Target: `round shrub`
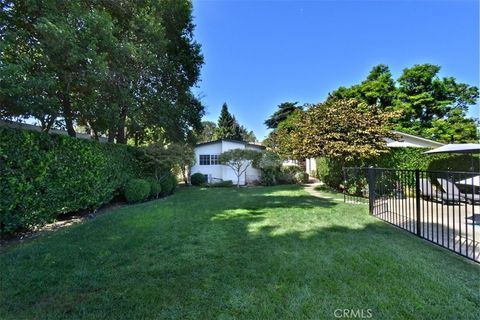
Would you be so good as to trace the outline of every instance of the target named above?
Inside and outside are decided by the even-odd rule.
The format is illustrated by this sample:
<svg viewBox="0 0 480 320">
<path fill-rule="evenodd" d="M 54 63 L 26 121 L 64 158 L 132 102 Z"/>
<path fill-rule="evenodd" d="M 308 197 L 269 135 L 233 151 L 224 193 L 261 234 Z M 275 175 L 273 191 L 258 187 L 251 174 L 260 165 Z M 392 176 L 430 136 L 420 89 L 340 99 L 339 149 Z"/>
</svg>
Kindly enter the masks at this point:
<svg viewBox="0 0 480 320">
<path fill-rule="evenodd" d="M 132 203 L 141 201 L 145 200 L 149 197 L 150 193 L 150 184 L 147 180 L 141 179 L 132 179 L 127 182 L 125 187 L 124 194 L 127 202 Z"/>
<path fill-rule="evenodd" d="M 169 173 L 160 181 L 161 187 L 161 194 L 164 195 L 169 195 L 173 193 L 176 187 L 177 183 L 176 177 L 171 173 Z"/>
<path fill-rule="evenodd" d="M 308 183 L 309 177 L 309 175 L 307 173 L 303 172 L 298 172 L 296 173 L 295 174 L 295 181 L 298 183 Z"/>
<path fill-rule="evenodd" d="M 160 182 L 154 178 L 149 178 L 148 181 L 150 185 L 150 197 L 156 198 L 160 194 L 162 190 Z"/>
<path fill-rule="evenodd" d="M 191 176 L 191 184 L 195 186 L 198 186 L 206 183 L 207 182 L 205 176 L 201 173 L 196 173 L 192 175 Z"/>
</svg>

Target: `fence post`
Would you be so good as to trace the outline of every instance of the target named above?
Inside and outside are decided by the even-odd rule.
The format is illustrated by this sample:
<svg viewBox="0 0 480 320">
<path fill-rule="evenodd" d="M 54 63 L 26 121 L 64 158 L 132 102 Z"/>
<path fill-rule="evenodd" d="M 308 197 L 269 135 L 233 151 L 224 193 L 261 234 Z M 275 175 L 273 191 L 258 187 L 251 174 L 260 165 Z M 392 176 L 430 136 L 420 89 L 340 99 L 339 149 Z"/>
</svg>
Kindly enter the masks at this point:
<svg viewBox="0 0 480 320">
<path fill-rule="evenodd" d="M 375 194 L 375 178 L 376 180 L 375 174 L 375 170 L 373 167 L 369 167 L 367 171 L 368 188 L 369 202 L 369 213 L 373 215 L 374 210 Z"/>
<path fill-rule="evenodd" d="M 415 186 L 416 216 L 416 232 L 417 236 L 421 237 L 421 209 L 420 182 L 420 172 L 417 168 L 415 171 Z"/>
</svg>

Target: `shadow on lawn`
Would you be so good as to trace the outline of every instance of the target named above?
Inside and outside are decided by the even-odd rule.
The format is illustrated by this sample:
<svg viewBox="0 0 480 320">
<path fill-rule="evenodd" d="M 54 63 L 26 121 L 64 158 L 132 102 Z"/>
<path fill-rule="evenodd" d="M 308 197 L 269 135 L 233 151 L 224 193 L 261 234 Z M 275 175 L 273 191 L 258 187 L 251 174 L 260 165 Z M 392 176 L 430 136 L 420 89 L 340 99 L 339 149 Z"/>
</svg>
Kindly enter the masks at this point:
<svg viewBox="0 0 480 320">
<path fill-rule="evenodd" d="M 284 193 L 299 190 L 291 187 L 275 188 L 209 191 L 187 190 L 163 202 L 136 205 L 117 217 L 110 215 L 84 225 L 64 235 L 62 240 L 49 239 L 48 247 L 36 244 L 34 259 L 27 252 L 11 253 L 0 280 L 6 280 L 3 286 L 6 290 L 0 303 L 0 312 L 7 312 L 13 318 L 25 318 L 25 310 L 38 318 L 73 317 L 87 314 L 93 318 L 110 318 L 205 319 L 220 318 L 267 319 L 332 318 L 335 308 L 372 308 L 374 318 L 443 318 L 454 311 L 468 316 L 475 312 L 479 294 L 463 285 L 475 283 L 476 265 L 466 264 L 461 258 L 450 255 L 445 263 L 447 252 L 425 244 L 414 237 L 367 216 L 365 209 L 303 195 L 292 196 Z M 31 269 L 30 274 L 19 282 L 12 274 Z M 21 267 L 28 260 L 36 261 L 35 268 Z M 29 290 L 29 286 L 40 286 L 35 290 Z"/>
</svg>

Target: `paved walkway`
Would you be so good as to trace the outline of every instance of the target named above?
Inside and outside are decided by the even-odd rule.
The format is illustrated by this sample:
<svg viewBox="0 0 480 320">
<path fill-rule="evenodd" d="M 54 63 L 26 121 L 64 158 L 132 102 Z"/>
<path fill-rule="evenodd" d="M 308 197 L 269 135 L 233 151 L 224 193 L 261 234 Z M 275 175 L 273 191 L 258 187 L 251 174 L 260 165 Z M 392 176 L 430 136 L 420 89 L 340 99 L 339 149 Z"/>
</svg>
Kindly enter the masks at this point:
<svg viewBox="0 0 480 320">
<path fill-rule="evenodd" d="M 315 190 L 315 187 L 321 185 L 321 183 L 317 182 L 312 183 L 304 184 L 304 190 L 312 196 L 327 200 L 341 201 L 342 202 L 344 201 L 343 197 L 340 196 L 342 195 L 339 195 L 335 197 L 329 196 L 331 195 L 326 195 L 324 194 L 320 191 Z"/>
</svg>

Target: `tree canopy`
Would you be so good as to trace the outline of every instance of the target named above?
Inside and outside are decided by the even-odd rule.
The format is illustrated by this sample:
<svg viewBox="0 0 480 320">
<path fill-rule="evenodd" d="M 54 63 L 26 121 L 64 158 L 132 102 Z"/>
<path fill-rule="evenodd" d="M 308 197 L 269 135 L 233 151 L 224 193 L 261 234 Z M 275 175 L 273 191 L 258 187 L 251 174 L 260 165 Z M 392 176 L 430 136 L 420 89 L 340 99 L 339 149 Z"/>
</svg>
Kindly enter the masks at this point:
<svg viewBox="0 0 480 320">
<path fill-rule="evenodd" d="M 75 127 L 82 126 L 95 137 L 101 134 L 109 135 L 109 140 L 125 144 L 129 137 L 139 144 L 154 133 L 167 141 L 185 141 L 191 138 L 191 130 L 199 130 L 204 109 L 199 100 L 192 94 L 191 89 L 198 81 L 203 60 L 199 44 L 193 39 L 192 4 L 186 0 L 145 1 L 124 0 L 120 1 L 83 1 L 77 0 L 65 1 L 51 0 L 43 1 L 13 0 L 2 2 L 0 20 L 0 117 L 4 119 L 37 119 L 45 132 L 54 126 L 65 127 L 70 135 L 75 136 Z"/>
<path fill-rule="evenodd" d="M 286 121 L 282 122 L 275 132 L 278 145 L 277 150 L 283 155 L 296 159 L 325 156 L 340 159 L 367 159 L 388 151 L 383 137 L 394 137 L 388 126 L 388 122 L 395 114 L 391 112 L 382 111 L 376 106 L 359 107 L 359 102 L 354 99 L 344 99 L 342 100 L 332 100 L 313 106 L 304 112 L 291 115 Z"/>
<path fill-rule="evenodd" d="M 276 129 L 281 122 L 287 119 L 289 115 L 290 115 L 294 112 L 300 110 L 302 110 L 302 107 L 298 106 L 297 107 L 298 102 L 285 102 L 278 105 L 278 110 L 267 119 L 264 123 L 268 128 L 272 129 Z"/>
<path fill-rule="evenodd" d="M 239 124 L 234 116 L 228 111 L 228 106 L 225 102 L 222 106 L 221 112 L 215 129 L 214 139 L 223 139 L 242 140 L 250 142 L 257 141 L 253 131 L 248 131 L 244 126 Z"/>
<path fill-rule="evenodd" d="M 220 163 L 229 167 L 233 170 L 237 178 L 237 187 L 240 187 L 240 178 L 243 173 L 245 173 L 248 168 L 252 163 L 256 159 L 261 156 L 260 152 L 254 150 L 242 149 L 231 149 L 220 154 L 219 159 Z"/>
<path fill-rule="evenodd" d="M 387 65 L 378 65 L 373 68 L 365 81 L 350 87 L 341 87 L 329 94 L 329 99 L 345 99 L 356 98 L 363 105 L 373 105 L 382 110 L 394 110 L 402 112 L 398 116 L 392 119 L 395 129 L 409 133 L 444 142 L 466 142 L 478 140 L 477 121 L 466 116 L 469 107 L 474 106 L 477 101 L 479 94 L 477 87 L 458 82 L 454 77 L 439 77 L 440 66 L 429 64 L 420 64 L 403 70 L 402 74 L 395 82 Z"/>
</svg>

